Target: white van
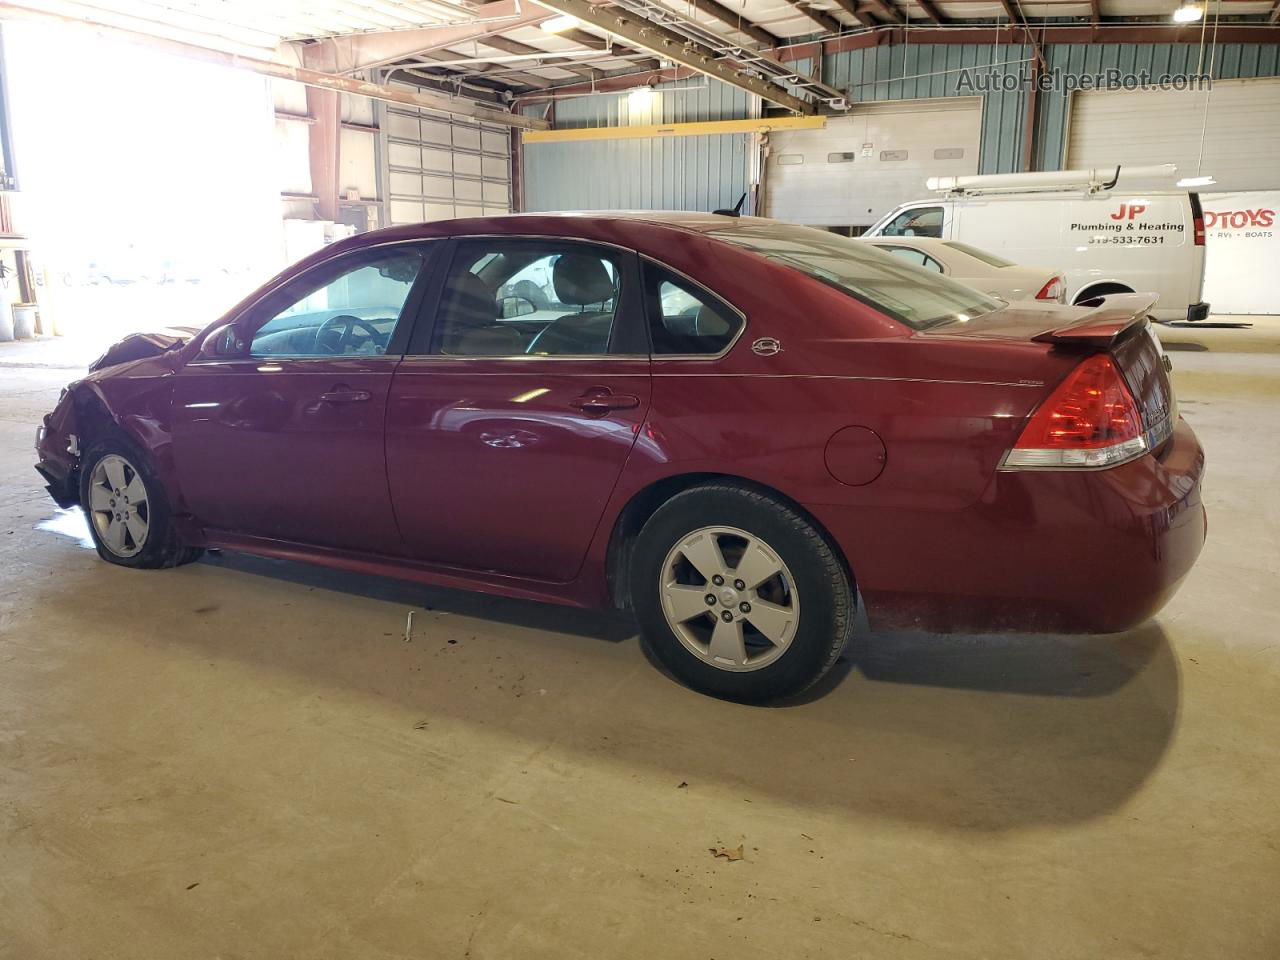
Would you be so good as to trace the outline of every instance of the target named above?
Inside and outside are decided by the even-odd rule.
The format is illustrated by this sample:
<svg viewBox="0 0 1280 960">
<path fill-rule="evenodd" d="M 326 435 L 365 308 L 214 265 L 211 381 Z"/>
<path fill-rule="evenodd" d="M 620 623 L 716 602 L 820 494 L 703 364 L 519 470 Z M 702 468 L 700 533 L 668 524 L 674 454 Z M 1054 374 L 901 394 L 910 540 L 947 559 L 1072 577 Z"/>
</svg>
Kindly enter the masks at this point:
<svg viewBox="0 0 1280 960">
<path fill-rule="evenodd" d="M 1210 308 L 1202 299 L 1205 259 L 1203 215 L 1197 193 L 1167 189 L 1146 191 L 1113 190 L 1122 175 L 1119 167 L 1108 170 L 1097 169 L 1039 173 L 930 178 L 928 188 L 939 193 L 938 199 L 900 204 L 867 231 L 866 236 L 923 236 L 958 241 L 997 252 L 1022 264 L 1043 264 L 1057 269 L 1065 276 L 1067 303 L 1076 303 L 1109 293 L 1158 293 L 1159 300 L 1152 314 L 1158 321 L 1203 320 Z M 1126 169 L 1124 180 L 1172 178 L 1176 168 L 1169 166 Z"/>
</svg>

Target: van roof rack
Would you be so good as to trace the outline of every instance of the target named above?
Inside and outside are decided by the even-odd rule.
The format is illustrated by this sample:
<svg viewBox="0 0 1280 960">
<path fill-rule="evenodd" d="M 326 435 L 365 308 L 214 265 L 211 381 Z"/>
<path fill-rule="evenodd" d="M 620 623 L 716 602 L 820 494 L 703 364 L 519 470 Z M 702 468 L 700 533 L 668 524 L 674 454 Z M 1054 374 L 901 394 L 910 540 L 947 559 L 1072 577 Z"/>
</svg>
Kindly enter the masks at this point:
<svg viewBox="0 0 1280 960">
<path fill-rule="evenodd" d="M 931 177 L 927 181 L 927 189 L 950 196 L 1080 190 L 1091 195 L 1114 188 L 1122 174 L 1122 166 L 1059 171 L 963 176 Z M 1126 180 L 1174 179 L 1178 168 L 1173 164 L 1124 167 L 1123 174 Z"/>
</svg>

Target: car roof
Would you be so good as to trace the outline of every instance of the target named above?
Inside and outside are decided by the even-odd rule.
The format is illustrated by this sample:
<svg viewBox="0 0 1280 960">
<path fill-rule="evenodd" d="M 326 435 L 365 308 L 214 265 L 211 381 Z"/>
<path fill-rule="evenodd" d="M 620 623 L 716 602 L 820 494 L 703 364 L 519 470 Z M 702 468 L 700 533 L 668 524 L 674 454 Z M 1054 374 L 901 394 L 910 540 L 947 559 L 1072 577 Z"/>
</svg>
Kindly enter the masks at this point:
<svg viewBox="0 0 1280 960">
<path fill-rule="evenodd" d="M 599 234 L 602 229 L 619 238 L 638 231 L 650 232 L 655 227 L 705 234 L 730 228 L 737 223 L 794 225 L 765 218 L 732 216 L 693 211 L 637 210 L 610 210 L 606 211 L 565 211 L 531 212 L 430 221 L 401 225 L 355 235 L 347 241 L 353 247 L 390 239 L 409 239 L 486 234 L 522 234 L 536 224 L 535 233 L 548 226 L 557 235 L 573 236 L 575 225 L 591 228 L 590 233 Z"/>
<path fill-rule="evenodd" d="M 535 212 L 441 220 L 391 226 L 350 236 L 316 252 L 305 263 L 316 262 L 364 248 L 388 243 L 461 237 L 506 236 L 532 238 L 568 238 L 613 244 L 630 248 L 659 259 L 668 250 L 672 232 L 714 243 L 724 243 L 729 235 L 739 231 L 823 232 L 779 220 L 690 211 L 614 210 L 606 211 Z"/>
</svg>

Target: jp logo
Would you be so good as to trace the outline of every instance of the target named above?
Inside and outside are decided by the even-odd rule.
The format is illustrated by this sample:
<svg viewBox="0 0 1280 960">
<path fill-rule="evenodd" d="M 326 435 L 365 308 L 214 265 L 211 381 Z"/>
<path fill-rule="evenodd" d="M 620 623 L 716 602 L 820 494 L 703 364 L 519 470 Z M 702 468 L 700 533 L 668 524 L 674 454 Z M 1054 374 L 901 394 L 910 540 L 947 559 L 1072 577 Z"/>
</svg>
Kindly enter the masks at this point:
<svg viewBox="0 0 1280 960">
<path fill-rule="evenodd" d="M 1117 213 L 1110 214 L 1110 219 L 1115 220 L 1131 220 L 1135 218 L 1146 210 L 1146 206 L 1142 205 L 1131 205 L 1121 204 Z"/>
</svg>

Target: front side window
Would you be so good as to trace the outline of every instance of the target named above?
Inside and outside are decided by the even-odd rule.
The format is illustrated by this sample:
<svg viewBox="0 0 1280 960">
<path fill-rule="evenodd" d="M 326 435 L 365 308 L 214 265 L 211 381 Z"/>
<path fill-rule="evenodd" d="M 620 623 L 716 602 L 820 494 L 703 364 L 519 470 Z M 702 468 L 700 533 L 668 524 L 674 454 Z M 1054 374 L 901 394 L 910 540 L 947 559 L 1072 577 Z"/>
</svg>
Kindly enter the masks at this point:
<svg viewBox="0 0 1280 960">
<path fill-rule="evenodd" d="M 912 208 L 904 211 L 887 224 L 882 233 L 886 236 L 918 236 L 936 238 L 942 238 L 943 208 L 938 206 Z"/>
<path fill-rule="evenodd" d="M 595 356 L 609 354 L 621 295 L 621 264 L 612 252 L 581 244 L 497 240 L 462 244 L 453 261 L 436 316 L 434 351 L 447 356 Z"/>
<path fill-rule="evenodd" d="M 356 254 L 348 266 L 333 265 L 340 271 L 335 277 L 331 269 L 319 268 L 317 279 L 298 290 L 289 305 L 275 312 L 253 335 L 250 350 L 251 356 L 276 358 L 384 355 L 410 292 L 422 267 L 423 253 L 416 249 L 399 248 L 390 251 Z"/>
<path fill-rule="evenodd" d="M 646 285 L 649 302 L 651 349 L 654 356 L 699 356 L 720 354 L 730 345 L 743 325 L 743 320 L 738 314 L 707 292 L 681 277 L 652 263 L 646 263 L 645 268 Z"/>
<path fill-rule="evenodd" d="M 952 321 L 972 319 L 1002 307 L 1002 302 L 939 274 L 909 264 L 871 244 L 814 229 L 775 222 L 740 221 L 731 227 L 718 229 L 709 235 L 749 250 L 772 261 L 791 268 L 843 292 L 914 329 L 925 329 Z"/>
</svg>

